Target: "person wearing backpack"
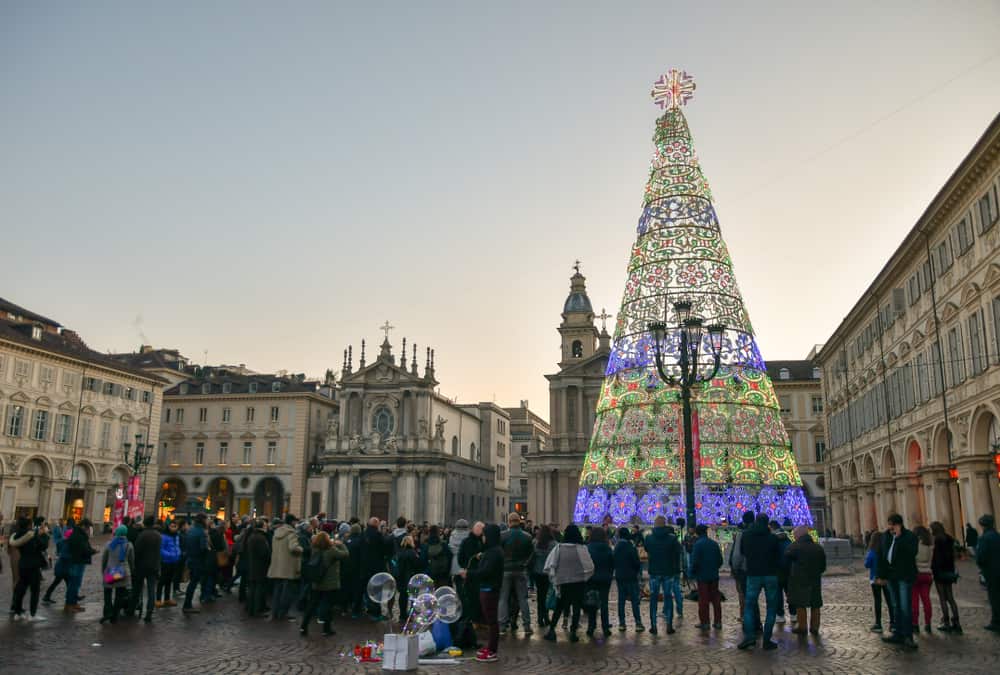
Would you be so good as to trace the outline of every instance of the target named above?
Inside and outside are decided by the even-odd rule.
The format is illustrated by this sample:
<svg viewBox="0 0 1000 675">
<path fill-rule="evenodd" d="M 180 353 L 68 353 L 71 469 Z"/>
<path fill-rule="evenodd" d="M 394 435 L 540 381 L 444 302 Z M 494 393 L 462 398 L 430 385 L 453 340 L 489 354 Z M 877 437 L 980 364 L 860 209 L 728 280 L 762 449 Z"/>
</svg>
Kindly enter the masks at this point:
<svg viewBox="0 0 1000 675">
<path fill-rule="evenodd" d="M 427 540 L 423 547 L 421 559 L 425 562 L 428 575 L 433 579 L 436 588 L 448 585 L 451 567 L 451 553 L 447 543 L 440 538 L 440 529 L 434 525 L 429 528 Z"/>
<path fill-rule="evenodd" d="M 46 566 L 46 556 L 49 540 L 48 528 L 42 518 L 36 518 L 33 525 L 31 520 L 25 517 L 18 519 L 16 532 L 9 543 L 19 551 L 18 563 L 18 583 L 14 589 L 11 610 L 14 619 L 24 618 L 23 599 L 30 587 L 30 615 L 26 620 L 33 621 L 45 621 L 44 617 L 37 616 L 42 576 L 42 571 Z"/>
<path fill-rule="evenodd" d="M 415 550 L 413 538 L 405 534 L 401 541 L 399 551 L 393 556 L 393 574 L 396 580 L 401 623 L 406 622 L 408 610 L 408 584 L 413 575 L 421 572 L 421 563 Z"/>
<path fill-rule="evenodd" d="M 308 634 L 308 625 L 318 610 L 323 623 L 323 635 L 335 635 L 332 625 L 332 609 L 335 596 L 341 585 L 340 560 L 346 560 L 350 555 L 345 545 L 338 541 L 332 541 L 325 531 L 320 530 L 311 541 L 310 556 L 303 566 L 303 577 L 310 585 L 309 595 L 299 632 L 304 636 Z"/>
<path fill-rule="evenodd" d="M 745 610 L 746 594 L 746 560 L 742 552 L 741 541 L 744 531 L 754 523 L 756 517 L 752 511 L 745 511 L 742 517 L 742 522 L 734 536 L 728 559 L 730 570 L 736 585 L 741 621 Z M 755 606 L 754 610 L 759 624 L 759 608 Z"/>
<path fill-rule="evenodd" d="M 54 569 L 54 578 L 42 598 L 42 602 L 46 604 L 54 604 L 52 594 L 60 582 L 65 581 L 68 593 L 69 586 L 71 562 L 68 541 L 75 526 L 75 521 L 71 517 L 64 524 L 55 526 L 52 534 L 55 544 L 57 559 Z"/>
<path fill-rule="evenodd" d="M 114 538 L 109 542 L 102 555 L 102 565 L 104 600 L 103 614 L 100 623 L 104 623 L 109 621 L 113 624 L 117 622 L 120 612 L 125 608 L 134 571 L 135 559 L 134 546 L 127 540 L 128 528 L 121 524 L 114 532 Z"/>
</svg>

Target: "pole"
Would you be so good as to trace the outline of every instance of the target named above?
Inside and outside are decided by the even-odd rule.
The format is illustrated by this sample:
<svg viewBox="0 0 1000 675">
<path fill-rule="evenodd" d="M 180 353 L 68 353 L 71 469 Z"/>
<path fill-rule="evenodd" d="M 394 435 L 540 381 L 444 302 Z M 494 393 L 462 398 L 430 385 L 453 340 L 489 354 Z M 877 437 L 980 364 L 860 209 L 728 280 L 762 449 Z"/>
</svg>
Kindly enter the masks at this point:
<svg viewBox="0 0 1000 675">
<path fill-rule="evenodd" d="M 695 527 L 696 523 L 694 467 L 691 398 L 691 384 L 693 367 L 691 367 L 687 331 L 682 329 L 680 333 L 680 357 L 681 377 L 680 381 L 684 431 L 684 453 L 685 469 L 684 473 L 687 528 Z"/>
<path fill-rule="evenodd" d="M 691 399 L 691 388 L 685 377 L 681 384 L 681 389 L 683 409 L 685 474 L 687 528 L 696 526 L 695 490 L 694 470 Z"/>
</svg>

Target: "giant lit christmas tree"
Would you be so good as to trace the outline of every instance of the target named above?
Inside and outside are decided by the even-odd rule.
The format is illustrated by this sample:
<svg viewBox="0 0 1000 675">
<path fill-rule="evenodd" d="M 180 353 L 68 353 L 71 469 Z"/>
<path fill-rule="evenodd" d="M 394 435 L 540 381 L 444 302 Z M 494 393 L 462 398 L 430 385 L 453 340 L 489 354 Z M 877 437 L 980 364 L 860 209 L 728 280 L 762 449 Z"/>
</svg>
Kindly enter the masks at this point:
<svg viewBox="0 0 1000 675">
<path fill-rule="evenodd" d="M 656 146 L 621 305 L 589 450 L 583 467 L 573 520 L 600 524 L 608 515 L 618 525 L 637 519 L 650 524 L 658 514 L 673 519 L 685 515 L 683 431 L 680 388 L 662 378 L 656 366 L 649 322 L 670 320 L 668 310 L 678 302 L 691 304 L 691 312 L 710 324 L 725 325 L 721 340 L 714 345 L 721 355 L 718 369 L 711 379 L 695 382 L 691 390 L 696 514 L 698 522 L 709 524 L 739 523 L 744 510 L 762 512 L 783 523 L 811 525 L 812 520 L 770 378 L 766 372 L 721 234 L 709 186 L 699 165 L 681 106 L 691 98 L 695 86 L 688 73 L 672 70 L 654 84 L 653 99 L 666 112 L 657 120 L 654 141 Z M 669 331 L 659 345 L 665 370 L 676 369 L 681 342 L 678 331 Z M 702 337 L 701 354 L 713 353 L 709 334 Z"/>
</svg>

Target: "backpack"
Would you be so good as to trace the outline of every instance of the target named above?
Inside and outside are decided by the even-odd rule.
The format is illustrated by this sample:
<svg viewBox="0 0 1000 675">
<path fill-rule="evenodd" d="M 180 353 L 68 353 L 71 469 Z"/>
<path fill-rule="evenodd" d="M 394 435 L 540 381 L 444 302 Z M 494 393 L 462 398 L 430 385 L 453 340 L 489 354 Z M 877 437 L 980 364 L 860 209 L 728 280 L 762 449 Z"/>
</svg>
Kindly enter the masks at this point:
<svg viewBox="0 0 1000 675">
<path fill-rule="evenodd" d="M 428 568 L 430 576 L 435 579 L 447 576 L 450 570 L 445 545 L 441 541 L 428 546 Z"/>
<path fill-rule="evenodd" d="M 329 567 L 323 564 L 323 559 L 322 552 L 317 551 L 315 554 L 311 555 L 305 564 L 303 564 L 301 576 L 305 582 L 314 584 L 320 582 L 324 577 Z"/>
<path fill-rule="evenodd" d="M 740 530 L 735 535 L 730 553 L 730 565 L 731 571 L 735 574 L 746 574 L 746 560 L 741 550 L 741 541 L 744 531 Z"/>
<path fill-rule="evenodd" d="M 127 544 L 123 541 L 119 547 L 120 553 L 118 564 L 113 564 L 109 553 L 109 562 L 107 567 L 104 571 L 104 583 L 110 585 L 123 580 L 125 577 L 125 572 L 124 563 L 126 558 Z"/>
</svg>

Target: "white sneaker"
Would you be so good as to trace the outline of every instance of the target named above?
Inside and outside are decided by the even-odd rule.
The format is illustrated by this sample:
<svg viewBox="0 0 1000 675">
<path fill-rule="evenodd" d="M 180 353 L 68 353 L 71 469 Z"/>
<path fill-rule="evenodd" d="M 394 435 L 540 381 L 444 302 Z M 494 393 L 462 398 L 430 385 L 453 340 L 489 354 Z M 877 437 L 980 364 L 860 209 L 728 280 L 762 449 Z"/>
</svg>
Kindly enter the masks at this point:
<svg viewBox="0 0 1000 675">
<path fill-rule="evenodd" d="M 26 619 L 30 622 L 43 622 L 47 620 L 47 618 L 43 616 L 36 615 L 32 615 Z"/>
</svg>

